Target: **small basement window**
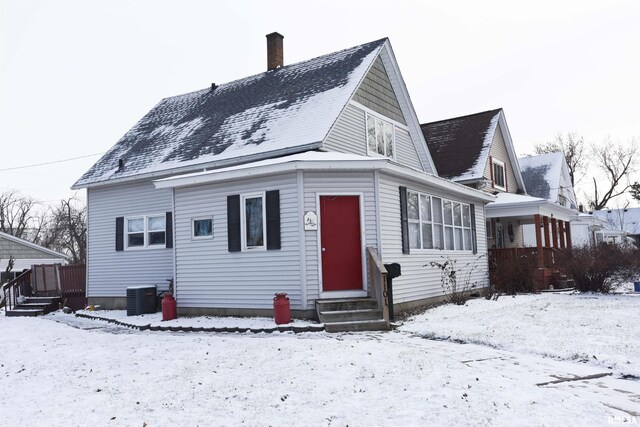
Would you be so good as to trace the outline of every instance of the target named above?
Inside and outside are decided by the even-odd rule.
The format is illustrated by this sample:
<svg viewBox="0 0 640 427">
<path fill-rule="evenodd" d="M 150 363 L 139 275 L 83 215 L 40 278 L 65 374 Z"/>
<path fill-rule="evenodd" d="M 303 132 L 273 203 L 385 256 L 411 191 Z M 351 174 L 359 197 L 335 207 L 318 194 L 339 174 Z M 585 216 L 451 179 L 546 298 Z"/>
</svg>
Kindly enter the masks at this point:
<svg viewBox="0 0 640 427">
<path fill-rule="evenodd" d="M 192 220 L 192 235 L 193 239 L 203 239 L 212 238 L 212 220 L 211 216 L 206 218 L 196 218 Z"/>
</svg>

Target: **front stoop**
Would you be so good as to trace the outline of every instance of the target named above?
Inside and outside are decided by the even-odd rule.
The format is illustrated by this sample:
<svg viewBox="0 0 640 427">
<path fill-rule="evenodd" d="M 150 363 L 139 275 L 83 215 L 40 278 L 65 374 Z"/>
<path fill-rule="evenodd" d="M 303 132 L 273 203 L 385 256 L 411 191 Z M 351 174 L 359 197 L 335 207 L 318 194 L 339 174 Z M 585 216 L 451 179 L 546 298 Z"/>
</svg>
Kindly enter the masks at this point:
<svg viewBox="0 0 640 427">
<path fill-rule="evenodd" d="M 5 315 L 11 317 L 32 317 L 49 313 L 58 310 L 61 299 L 60 297 L 29 297 L 21 304 L 17 304 L 13 309 L 5 311 Z"/>
<path fill-rule="evenodd" d="M 382 312 L 378 309 L 377 300 L 370 298 L 345 298 L 341 299 L 332 299 L 316 300 L 316 309 L 319 321 L 324 324 L 326 332 L 374 331 L 385 331 L 390 329 L 389 323 L 383 319 Z"/>
</svg>

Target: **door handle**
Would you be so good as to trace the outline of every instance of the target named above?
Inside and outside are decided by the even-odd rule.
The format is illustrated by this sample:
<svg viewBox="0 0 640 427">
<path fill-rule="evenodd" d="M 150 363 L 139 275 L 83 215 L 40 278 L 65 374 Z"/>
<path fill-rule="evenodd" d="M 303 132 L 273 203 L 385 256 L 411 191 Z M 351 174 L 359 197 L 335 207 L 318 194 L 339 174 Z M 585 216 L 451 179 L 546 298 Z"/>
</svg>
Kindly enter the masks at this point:
<svg viewBox="0 0 640 427">
<path fill-rule="evenodd" d="M 321 249 L 323 253 L 324 251 L 325 253 L 326 249 L 324 247 Z"/>
</svg>

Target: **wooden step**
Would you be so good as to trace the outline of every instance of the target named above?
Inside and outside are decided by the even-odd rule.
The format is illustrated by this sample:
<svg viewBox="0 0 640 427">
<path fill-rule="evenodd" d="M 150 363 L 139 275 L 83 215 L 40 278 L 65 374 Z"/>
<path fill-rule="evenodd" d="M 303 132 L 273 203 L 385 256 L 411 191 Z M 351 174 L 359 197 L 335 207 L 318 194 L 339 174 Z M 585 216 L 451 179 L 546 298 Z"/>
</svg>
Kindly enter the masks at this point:
<svg viewBox="0 0 640 427">
<path fill-rule="evenodd" d="M 5 313 L 6 316 L 11 317 L 33 317 L 44 314 L 42 309 L 23 309 L 15 308 L 17 309 L 7 310 Z"/>
<path fill-rule="evenodd" d="M 360 321 L 337 322 L 333 323 L 325 323 L 325 331 L 333 333 L 338 332 L 372 331 L 387 331 L 391 329 L 389 323 L 383 320 L 362 320 Z"/>
<path fill-rule="evenodd" d="M 330 299 L 324 299 L 316 300 L 316 308 L 318 312 L 323 311 L 323 312 L 330 311 L 346 311 L 353 310 L 374 309 L 379 308 L 376 299 L 363 297 L 364 298 L 352 298 Z"/>
<path fill-rule="evenodd" d="M 317 314 L 321 323 L 329 323 L 344 322 L 360 320 L 377 320 L 382 319 L 382 311 L 376 308 L 374 309 L 342 310 L 332 311 L 321 311 Z"/>
<path fill-rule="evenodd" d="M 49 304 L 58 303 L 62 300 L 61 299 L 60 297 L 27 297 L 25 303 L 40 303 Z"/>
</svg>

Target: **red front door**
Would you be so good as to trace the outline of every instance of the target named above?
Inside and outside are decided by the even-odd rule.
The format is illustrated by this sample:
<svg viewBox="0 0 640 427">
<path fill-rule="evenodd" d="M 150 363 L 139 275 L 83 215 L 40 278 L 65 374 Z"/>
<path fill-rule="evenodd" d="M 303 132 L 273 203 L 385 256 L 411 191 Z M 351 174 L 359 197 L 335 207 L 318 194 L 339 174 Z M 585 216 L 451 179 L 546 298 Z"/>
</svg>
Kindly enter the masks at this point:
<svg viewBox="0 0 640 427">
<path fill-rule="evenodd" d="M 360 207 L 359 196 L 320 196 L 320 216 L 321 238 L 322 270 L 323 292 L 335 291 L 363 290 L 361 248 Z"/>
</svg>

